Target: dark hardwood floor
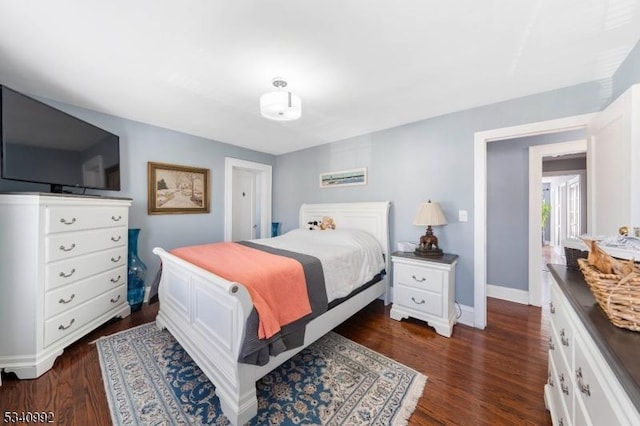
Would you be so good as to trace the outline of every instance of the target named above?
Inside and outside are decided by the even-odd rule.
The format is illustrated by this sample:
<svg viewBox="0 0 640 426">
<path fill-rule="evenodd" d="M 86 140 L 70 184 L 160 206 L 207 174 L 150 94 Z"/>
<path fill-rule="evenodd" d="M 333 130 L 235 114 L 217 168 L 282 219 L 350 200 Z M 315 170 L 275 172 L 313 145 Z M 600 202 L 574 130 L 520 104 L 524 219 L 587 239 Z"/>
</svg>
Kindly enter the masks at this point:
<svg viewBox="0 0 640 426">
<path fill-rule="evenodd" d="M 484 331 L 457 324 L 450 339 L 438 335 L 424 323 L 416 320 L 393 321 L 389 317 L 389 309 L 379 301 L 374 302 L 336 329 L 340 334 L 425 374 L 428 378 L 423 395 L 410 421 L 409 425 L 551 425 L 550 417 L 544 406 L 543 389 L 547 375 L 547 350 L 548 332 L 546 310 L 488 298 L 488 326 Z M 52 411 L 55 415 L 55 425 L 107 425 L 111 423 L 96 350 L 92 341 L 102 336 L 154 320 L 159 304 L 152 304 L 122 320 L 113 320 L 66 349 L 62 356 L 57 359 L 52 370 L 33 380 L 19 380 L 12 374 L 3 373 L 0 391 L 0 415 L 7 411 Z"/>
</svg>

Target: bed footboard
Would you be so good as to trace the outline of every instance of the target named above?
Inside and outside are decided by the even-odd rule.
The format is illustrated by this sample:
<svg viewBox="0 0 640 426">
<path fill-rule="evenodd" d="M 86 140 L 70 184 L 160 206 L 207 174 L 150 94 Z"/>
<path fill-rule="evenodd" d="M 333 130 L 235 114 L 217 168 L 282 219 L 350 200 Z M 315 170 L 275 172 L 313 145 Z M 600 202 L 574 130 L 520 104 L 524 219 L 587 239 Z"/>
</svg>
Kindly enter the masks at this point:
<svg viewBox="0 0 640 426">
<path fill-rule="evenodd" d="M 306 328 L 304 344 L 271 358 L 268 364 L 261 366 L 239 363 L 238 359 L 245 332 L 245 324 L 253 306 L 247 290 L 242 286 L 224 279 L 184 261 L 160 248 L 156 248 L 152 251 L 162 258 L 162 273 L 159 289 L 160 308 L 156 321 L 158 328 L 167 328 L 214 385 L 224 414 L 235 425 L 243 425 L 257 414 L 256 381 L 376 299 L 386 294 L 388 285 L 387 277 L 308 323 Z"/>
<path fill-rule="evenodd" d="M 245 332 L 245 324 L 252 308 L 250 296 L 244 287 L 215 275 L 182 260 L 160 248 L 156 248 L 152 251 L 162 259 L 162 274 L 158 292 L 160 307 L 156 322 L 158 327 L 168 329 L 215 386 L 224 413 L 233 424 L 244 424 L 257 414 L 257 403 L 255 387 L 255 379 L 252 371 L 239 372 L 238 358 Z"/>
</svg>

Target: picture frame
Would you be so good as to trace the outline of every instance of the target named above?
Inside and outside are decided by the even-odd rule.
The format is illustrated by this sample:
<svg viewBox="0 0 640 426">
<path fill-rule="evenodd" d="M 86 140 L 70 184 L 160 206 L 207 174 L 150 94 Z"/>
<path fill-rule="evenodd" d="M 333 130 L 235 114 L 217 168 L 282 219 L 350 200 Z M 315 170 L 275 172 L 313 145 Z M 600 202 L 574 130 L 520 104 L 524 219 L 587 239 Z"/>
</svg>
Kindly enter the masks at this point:
<svg viewBox="0 0 640 426">
<path fill-rule="evenodd" d="M 367 185 L 367 168 L 358 168 L 354 169 L 321 173 L 319 177 L 320 188 L 327 188 L 348 186 Z"/>
<path fill-rule="evenodd" d="M 152 215 L 159 214 L 194 214 L 210 212 L 209 188 L 209 169 L 191 167 L 164 163 L 148 162 L 148 214 Z"/>
</svg>

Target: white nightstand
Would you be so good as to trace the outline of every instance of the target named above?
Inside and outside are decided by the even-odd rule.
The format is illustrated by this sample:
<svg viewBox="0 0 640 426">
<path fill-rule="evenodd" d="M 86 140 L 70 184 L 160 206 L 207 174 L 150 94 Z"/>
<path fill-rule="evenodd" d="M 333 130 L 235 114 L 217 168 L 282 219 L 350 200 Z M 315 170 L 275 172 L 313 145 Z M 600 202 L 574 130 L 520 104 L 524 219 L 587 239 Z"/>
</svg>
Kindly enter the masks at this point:
<svg viewBox="0 0 640 426">
<path fill-rule="evenodd" d="M 437 333 L 447 337 L 451 336 L 453 326 L 457 318 L 456 314 L 454 294 L 455 288 L 455 269 L 458 256 L 453 254 L 444 254 L 438 257 L 426 257 L 418 256 L 411 252 L 393 252 L 392 256 L 393 270 L 393 303 L 390 314 L 391 318 L 399 321 L 404 318 L 412 317 L 425 321 L 435 329 Z"/>
</svg>

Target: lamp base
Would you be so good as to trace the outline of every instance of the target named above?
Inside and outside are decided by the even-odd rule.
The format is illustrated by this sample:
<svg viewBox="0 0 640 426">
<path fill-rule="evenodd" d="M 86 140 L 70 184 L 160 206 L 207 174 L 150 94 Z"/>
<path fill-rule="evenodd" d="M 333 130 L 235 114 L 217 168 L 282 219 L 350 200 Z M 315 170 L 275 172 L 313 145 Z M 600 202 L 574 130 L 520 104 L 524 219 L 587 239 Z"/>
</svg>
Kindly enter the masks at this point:
<svg viewBox="0 0 640 426">
<path fill-rule="evenodd" d="M 438 248 L 434 248 L 428 249 L 418 247 L 414 250 L 414 254 L 418 256 L 429 257 L 436 257 L 444 255 L 442 250 Z"/>
</svg>

